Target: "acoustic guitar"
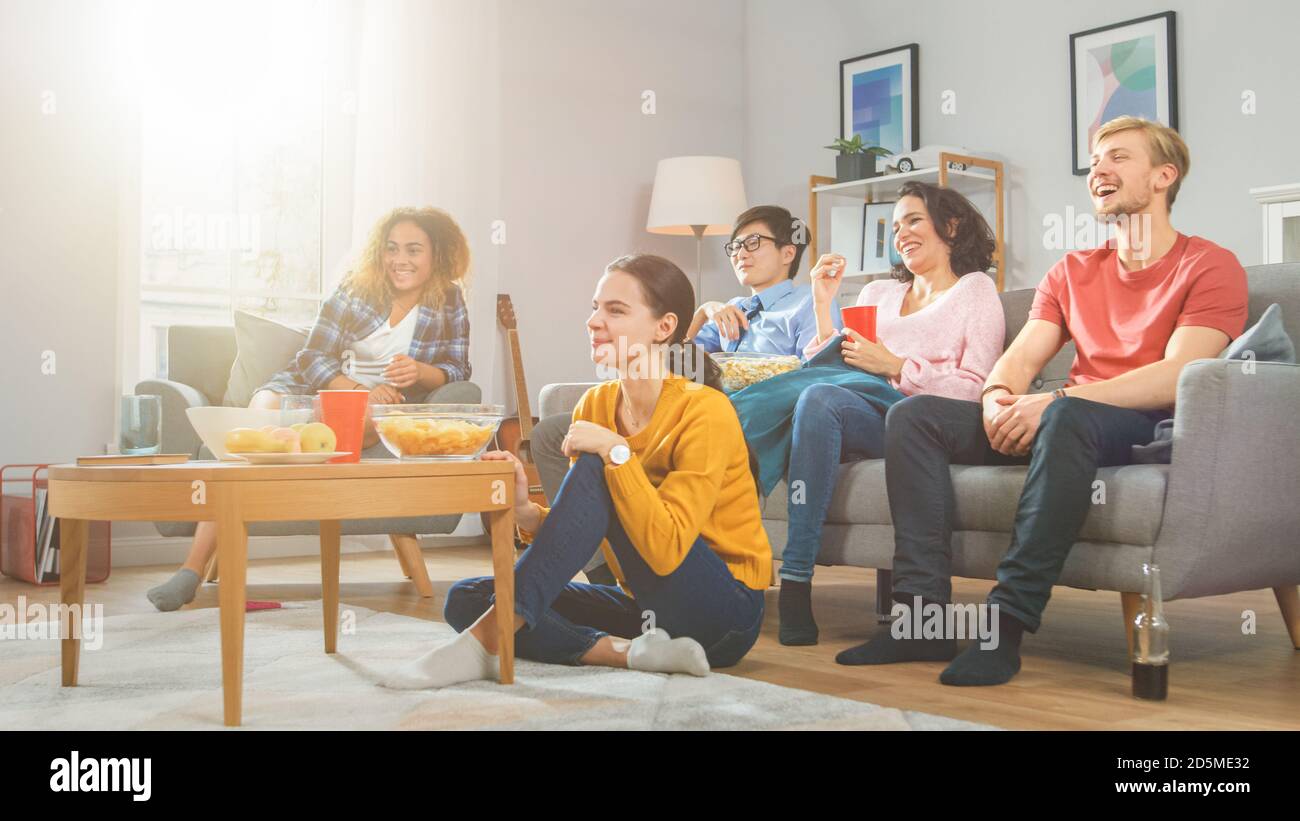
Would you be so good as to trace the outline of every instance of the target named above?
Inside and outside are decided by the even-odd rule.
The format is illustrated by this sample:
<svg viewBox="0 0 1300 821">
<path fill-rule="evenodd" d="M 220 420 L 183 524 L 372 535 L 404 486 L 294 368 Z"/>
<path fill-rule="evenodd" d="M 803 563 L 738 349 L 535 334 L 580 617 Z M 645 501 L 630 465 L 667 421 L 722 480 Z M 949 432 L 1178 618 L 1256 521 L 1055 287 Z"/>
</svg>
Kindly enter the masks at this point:
<svg viewBox="0 0 1300 821">
<path fill-rule="evenodd" d="M 531 415 L 529 399 L 517 327 L 517 320 L 510 296 L 506 294 L 497 294 L 497 318 L 506 331 L 512 358 L 514 384 L 518 411 L 517 415 L 503 420 L 496 434 L 494 448 L 509 451 L 518 457 L 523 464 L 528 480 L 530 500 L 544 506 L 549 505 L 539 479 L 537 468 L 532 458 L 530 441 L 533 427 L 539 420 Z"/>
</svg>

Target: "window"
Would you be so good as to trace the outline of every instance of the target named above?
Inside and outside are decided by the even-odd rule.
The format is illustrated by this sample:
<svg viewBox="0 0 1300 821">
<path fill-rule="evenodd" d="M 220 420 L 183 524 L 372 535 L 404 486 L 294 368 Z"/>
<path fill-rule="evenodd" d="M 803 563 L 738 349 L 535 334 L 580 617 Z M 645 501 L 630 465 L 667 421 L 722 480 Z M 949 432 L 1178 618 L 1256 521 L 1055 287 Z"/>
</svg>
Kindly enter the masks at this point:
<svg viewBox="0 0 1300 821">
<path fill-rule="evenodd" d="M 294 325 L 310 325 L 322 299 L 322 251 L 324 28 L 322 4 L 316 0 L 278 0 L 274 3 L 241 1 L 219 5 L 145 3 L 133 8 L 129 37 L 132 77 L 140 114 L 140 177 L 139 377 L 166 376 L 166 327 L 179 324 L 231 324 L 234 310 L 244 310 Z"/>
</svg>

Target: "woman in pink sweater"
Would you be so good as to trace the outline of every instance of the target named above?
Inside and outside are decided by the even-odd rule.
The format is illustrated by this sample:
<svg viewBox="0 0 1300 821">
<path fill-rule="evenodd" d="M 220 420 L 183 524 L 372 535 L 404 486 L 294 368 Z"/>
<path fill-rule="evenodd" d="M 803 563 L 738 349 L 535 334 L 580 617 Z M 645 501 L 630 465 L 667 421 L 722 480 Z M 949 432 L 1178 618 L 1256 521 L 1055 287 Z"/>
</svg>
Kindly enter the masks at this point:
<svg viewBox="0 0 1300 821">
<path fill-rule="evenodd" d="M 902 186 L 894 213 L 894 243 L 903 263 L 894 267 L 891 280 L 871 282 L 862 289 L 856 304 L 877 306 L 877 342 L 869 341 L 851 330 L 835 331 L 831 311 L 846 265 L 842 255 L 824 254 L 810 273 L 818 335 L 804 351 L 809 359 L 828 344 L 840 344 L 844 363 L 883 377 L 905 395 L 923 393 L 977 401 L 985 379 L 1003 350 L 1004 316 L 993 280 L 986 275 L 995 245 L 990 227 L 970 202 L 954 190 L 912 181 Z M 811 608 L 811 580 L 840 463 L 884 456 L 885 417 L 857 393 L 837 385 L 819 384 L 806 389 L 796 405 L 788 475 L 788 536 L 780 572 L 780 642 L 787 645 L 817 644 L 818 630 Z"/>
</svg>

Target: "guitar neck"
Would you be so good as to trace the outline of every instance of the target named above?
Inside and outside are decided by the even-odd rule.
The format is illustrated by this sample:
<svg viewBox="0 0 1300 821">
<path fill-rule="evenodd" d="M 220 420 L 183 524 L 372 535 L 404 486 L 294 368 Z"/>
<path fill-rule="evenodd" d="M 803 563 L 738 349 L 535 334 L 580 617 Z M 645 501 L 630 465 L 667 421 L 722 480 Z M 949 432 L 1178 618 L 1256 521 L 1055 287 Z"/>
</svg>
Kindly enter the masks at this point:
<svg viewBox="0 0 1300 821">
<path fill-rule="evenodd" d="M 532 416 L 526 382 L 518 333 L 517 329 L 508 329 L 508 335 L 512 356 L 515 386 L 521 435 L 522 439 L 526 441 L 531 439 L 532 425 Z"/>
</svg>

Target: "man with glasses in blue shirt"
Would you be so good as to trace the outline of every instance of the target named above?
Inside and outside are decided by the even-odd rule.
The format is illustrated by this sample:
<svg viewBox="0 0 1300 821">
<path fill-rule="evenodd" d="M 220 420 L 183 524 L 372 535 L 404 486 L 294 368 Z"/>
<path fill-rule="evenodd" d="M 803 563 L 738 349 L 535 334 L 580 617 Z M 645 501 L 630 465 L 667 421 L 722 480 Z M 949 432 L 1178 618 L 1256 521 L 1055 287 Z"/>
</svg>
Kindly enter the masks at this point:
<svg viewBox="0 0 1300 821">
<path fill-rule="evenodd" d="M 804 348 L 818 336 L 810 286 L 793 284 L 807 243 L 807 227 L 783 207 L 768 205 L 751 208 L 736 218 L 729 242 L 724 246 L 739 283 L 748 289 L 750 295 L 701 305 L 693 315 L 686 336 L 703 350 L 709 352 L 735 351 L 793 355 L 803 359 Z M 558 414 L 542 419 L 532 432 L 531 449 L 547 499 L 554 498 L 569 468 L 570 462 L 560 449 L 571 422 L 569 414 Z M 591 584 L 615 584 L 599 550 L 584 571 Z M 836 329 L 841 327 L 840 312 L 836 309 L 831 312 Z"/>
<path fill-rule="evenodd" d="M 704 302 L 696 312 L 686 335 L 708 352 L 736 351 L 803 356 L 804 348 L 818 336 L 810 286 L 793 284 L 807 243 L 807 227 L 780 206 L 766 205 L 749 209 L 736 219 L 730 240 L 724 247 L 740 285 L 749 288 L 750 295 L 723 302 Z M 835 327 L 840 328 L 839 310 L 832 310 Z"/>
</svg>

